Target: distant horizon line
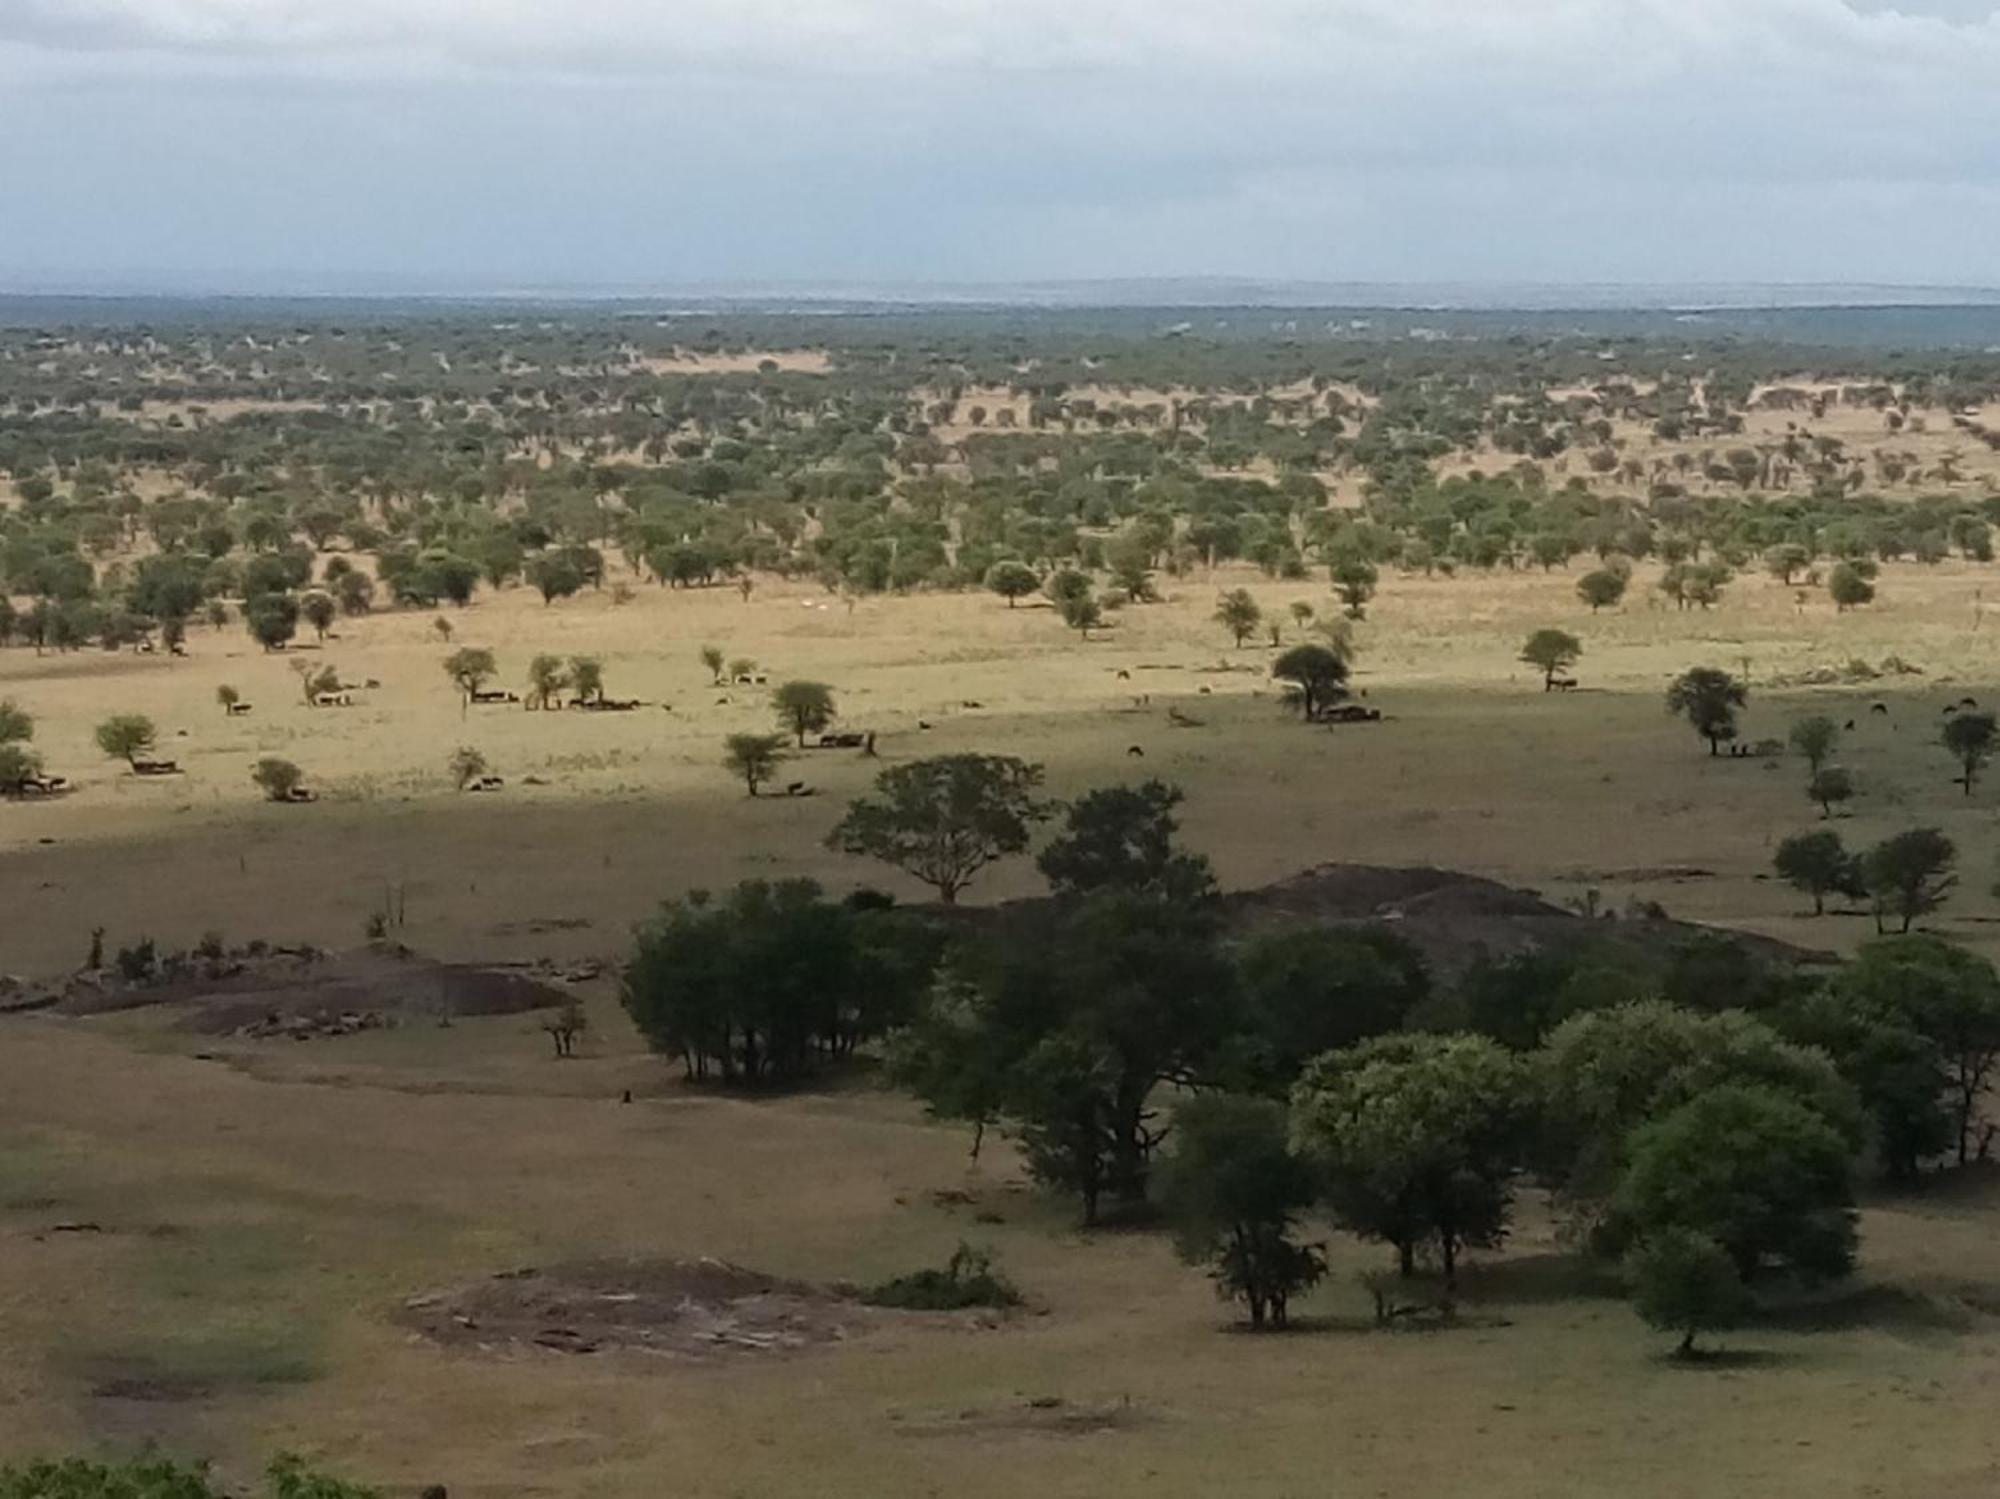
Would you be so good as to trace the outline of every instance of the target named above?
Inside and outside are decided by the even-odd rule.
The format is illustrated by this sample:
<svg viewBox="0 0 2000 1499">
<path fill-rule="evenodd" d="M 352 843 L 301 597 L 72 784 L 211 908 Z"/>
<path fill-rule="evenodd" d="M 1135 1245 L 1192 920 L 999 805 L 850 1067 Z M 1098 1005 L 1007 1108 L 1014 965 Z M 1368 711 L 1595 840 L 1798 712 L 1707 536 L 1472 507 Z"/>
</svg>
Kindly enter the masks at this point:
<svg viewBox="0 0 2000 1499">
<path fill-rule="evenodd" d="M 2000 305 L 2000 286 L 1884 281 L 1803 281 L 1339 280 L 1221 275 L 1040 278 L 940 281 L 891 278 L 785 278 L 567 282 L 459 281 L 400 275 L 307 276 L 265 272 L 131 273 L 83 276 L 0 272 L 0 300 L 38 302 L 380 302 L 598 304 L 707 301 L 740 314 L 748 303 L 781 303 L 766 312 L 891 308 L 1116 310 L 1229 308 L 1316 309 L 1398 312 L 1669 312 L 1872 309 Z M 698 313 L 707 309 L 669 306 L 662 313 Z"/>
</svg>

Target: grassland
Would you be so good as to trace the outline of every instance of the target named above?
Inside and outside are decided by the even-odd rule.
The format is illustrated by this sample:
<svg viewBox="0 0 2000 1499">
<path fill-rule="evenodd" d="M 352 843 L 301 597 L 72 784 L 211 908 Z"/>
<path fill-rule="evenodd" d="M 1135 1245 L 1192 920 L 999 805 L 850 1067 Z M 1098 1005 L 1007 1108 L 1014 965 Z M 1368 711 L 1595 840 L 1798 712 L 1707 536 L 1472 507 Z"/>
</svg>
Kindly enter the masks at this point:
<svg viewBox="0 0 2000 1499">
<path fill-rule="evenodd" d="M 2000 1441 L 1975 1414 L 2000 1351 L 2000 1268 L 1983 1181 L 1866 1211 L 1862 1284 L 1839 1306 L 1734 1334 L 1743 1362 L 1694 1372 L 1664 1362 L 1625 1304 L 1593 1291 L 1532 1204 L 1510 1246 L 1475 1271 L 1470 1326 L 1446 1333 L 1373 1333 L 1353 1274 L 1382 1255 L 1344 1239 L 1297 1335 L 1248 1339 L 1157 1235 L 1074 1232 L 1066 1205 L 1028 1193 L 1006 1145 L 968 1164 L 965 1138 L 866 1088 L 762 1102 L 688 1092 L 643 1051 L 600 984 L 582 1059 L 559 1065 L 523 1016 L 294 1043 L 204 1044 L 141 1015 L 87 1022 L 21 1017 L 0 1030 L 0 1454 L 158 1438 L 245 1471 L 282 1445 L 389 1484 L 448 1481 L 454 1494 L 1459 1495 L 1968 1495 L 2000 1485 Z M 1284 717 L 1258 648 L 1231 649 L 1210 616 L 1218 587 L 1249 586 L 1272 615 L 1323 590 L 1228 572 L 1180 581 L 1085 644 L 1046 610 L 975 594 L 843 601 L 809 587 L 589 593 L 547 608 L 520 587 L 448 612 L 457 643 L 492 646 L 511 687 L 536 651 L 603 656 L 611 693 L 672 704 L 620 715 L 459 707 L 427 612 L 345 621 L 321 653 L 348 678 L 380 680 L 353 709 L 307 709 L 285 664 L 235 630 L 194 632 L 190 657 L 0 652 L 0 690 L 33 711 L 50 765 L 83 783 L 70 798 L 0 806 L 1 969 L 39 973 L 81 962 L 92 928 L 186 944 L 204 931 L 351 946 L 388 884 L 407 891 L 406 943 L 447 957 L 617 956 L 629 923 L 680 890 L 774 872 L 919 890 L 821 849 L 823 832 L 878 766 L 851 752 L 805 752 L 788 772 L 817 795 L 747 799 L 717 764 L 723 734 L 769 723 L 763 691 L 710 686 L 695 652 L 711 641 L 771 674 L 831 682 L 847 724 L 877 730 L 883 759 L 976 748 L 1043 760 L 1057 794 L 1144 772 L 1186 787 L 1186 836 L 1237 886 L 1327 860 L 1449 865 L 1569 897 L 1589 889 L 1835 949 L 1863 937 L 1864 917 L 1805 918 L 1801 898 L 1764 876 L 1775 840 L 1813 821 L 1796 760 L 1711 759 L 1659 701 L 1668 676 L 1699 661 L 1749 674 L 1748 738 L 1777 737 L 1806 710 L 1856 721 L 1843 757 L 1861 779 L 1848 841 L 1933 822 L 1959 839 L 1967 878 L 1937 926 L 1991 952 L 1993 787 L 1964 798 L 1935 739 L 1943 702 L 2000 692 L 1977 567 L 1887 565 L 1877 606 L 1843 615 L 1749 575 L 1709 614 L 1654 606 L 1638 585 L 1622 609 L 1589 615 L 1566 572 L 1386 579 L 1362 632 L 1362 686 L 1386 721 L 1324 731 Z M 410 1339 L 391 1316 L 410 1293 L 515 1265 L 607 1254 L 716 1255 L 786 1276 L 863 1281 L 942 1260 L 962 1236 L 993 1246 L 1033 1309 L 1001 1329 L 897 1328 L 814 1353 L 688 1366 L 630 1355 L 452 1354 Z M 151 714 L 185 777 L 138 781 L 96 754 L 90 728 L 113 710 Z M 1549 696 L 1514 655 L 1528 630 L 1548 623 L 1583 637 L 1582 691 Z M 305 807 L 262 804 L 248 778 L 259 754 L 296 758 L 325 799 Z M 1849 687 L 1771 687 L 1813 667 L 1897 654 L 1923 671 Z M 455 744 L 476 744 L 510 783 L 498 796 L 453 793 L 444 763 Z M 981 881 L 979 900 L 1031 889 L 1025 866 Z M 225 719 L 213 695 L 227 681 L 256 703 L 249 719 Z M 1048 1423 L 1030 1402 L 1051 1397 L 1088 1419 Z"/>
</svg>

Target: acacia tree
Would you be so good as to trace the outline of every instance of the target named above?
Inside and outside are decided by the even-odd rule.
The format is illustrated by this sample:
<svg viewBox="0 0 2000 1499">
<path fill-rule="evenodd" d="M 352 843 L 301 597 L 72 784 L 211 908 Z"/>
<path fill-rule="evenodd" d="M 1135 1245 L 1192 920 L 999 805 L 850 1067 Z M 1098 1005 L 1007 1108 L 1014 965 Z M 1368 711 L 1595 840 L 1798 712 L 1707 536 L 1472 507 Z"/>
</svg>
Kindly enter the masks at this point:
<svg viewBox="0 0 2000 1499">
<path fill-rule="evenodd" d="M 1857 861 L 1846 849 L 1838 833 L 1828 830 L 1796 834 L 1782 841 L 1775 853 L 1773 863 L 1775 871 L 1792 886 L 1812 896 L 1815 916 L 1824 915 L 1826 895 L 1835 892 L 1858 897 L 1864 893 Z"/>
<path fill-rule="evenodd" d="M 1874 901 L 1877 932 L 1882 931 L 1884 914 L 1894 913 L 1900 918 L 1899 932 L 1908 933 L 1915 919 L 1939 909 L 1958 880 L 1953 868 L 1956 856 L 1956 845 L 1937 828 L 1917 828 L 1897 834 L 1872 847 L 1863 857 L 1861 868 L 1862 879 Z"/>
<path fill-rule="evenodd" d="M 524 707 L 530 710 L 545 711 L 556 705 L 561 693 L 569 683 L 569 674 L 560 658 L 550 654 L 539 654 L 532 659 L 528 669 L 528 690 Z"/>
<path fill-rule="evenodd" d="M 303 594 L 299 601 L 299 612 L 315 629 L 317 639 L 323 642 L 338 613 L 338 606 L 330 594 L 316 589 Z"/>
<path fill-rule="evenodd" d="M 1824 818 L 1832 818 L 1835 807 L 1851 799 L 1855 790 L 1852 775 L 1844 767 L 1829 765 L 1812 776 L 1806 788 L 1807 798 L 1820 806 Z"/>
<path fill-rule="evenodd" d="M 1695 667 L 1687 671 L 1670 685 L 1666 695 L 1666 705 L 1669 713 L 1686 718 L 1697 734 L 1708 742 L 1711 755 L 1719 754 L 1719 743 L 1735 739 L 1738 732 L 1737 713 L 1747 703 L 1748 689 L 1727 672 L 1714 667 Z"/>
<path fill-rule="evenodd" d="M 1627 1272 L 1633 1284 L 1635 1308 L 1649 1326 L 1682 1334 L 1675 1355 L 1684 1359 L 1697 1357 L 1696 1340 L 1701 1333 L 1725 1330 L 1736 1325 L 1749 1306 L 1749 1296 L 1727 1251 L 1711 1238 L 1688 1228 L 1669 1226 L 1654 1231 L 1627 1256 Z"/>
<path fill-rule="evenodd" d="M 1035 593 L 1042 584 L 1032 568 L 1019 561 L 1007 559 L 995 563 L 988 571 L 985 578 L 986 586 L 994 593 L 1006 599 L 1010 609 L 1016 607 L 1019 599 Z"/>
<path fill-rule="evenodd" d="M 253 768 L 251 778 L 264 792 L 267 800 L 274 802 L 288 802 L 294 800 L 303 780 L 303 772 L 294 762 L 278 757 L 266 757 L 260 759 Z"/>
<path fill-rule="evenodd" d="M 702 646 L 698 655 L 703 666 L 710 671 L 713 686 L 722 686 L 724 681 L 725 654 L 720 648 L 711 644 Z"/>
<path fill-rule="evenodd" d="M 888 862 L 934 888 L 943 904 L 954 905 L 961 890 L 988 864 L 1026 850 L 1032 825 L 1048 817 L 1051 809 L 1034 795 L 1044 779 L 1042 767 L 1013 757 L 963 753 L 890 766 L 877 777 L 872 794 L 855 800 L 826 840 L 831 848 Z"/>
<path fill-rule="evenodd" d="M 1959 780 L 1967 797 L 1971 796 L 1979 772 L 1993 753 L 2000 724 L 1992 713 L 1962 712 L 1946 721 L 1942 733 L 1942 743 L 1958 761 L 1962 770 Z"/>
<path fill-rule="evenodd" d="M 1553 628 L 1544 628 L 1536 631 L 1527 638 L 1520 655 L 1520 660 L 1543 671 L 1545 692 L 1552 690 L 1557 674 L 1567 671 L 1582 655 L 1581 643 L 1574 634 Z"/>
<path fill-rule="evenodd" d="M 1459 1252 L 1465 1247 L 1491 1247 L 1504 1239 L 1511 1202 L 1511 1178 L 1533 1111 L 1530 1075 L 1522 1058 L 1482 1036 L 1388 1035 L 1321 1057 L 1306 1068 L 1292 1094 L 1294 1136 L 1316 1168 L 1337 1217 L 1353 1232 L 1394 1245 L 1401 1274 L 1413 1275 L 1419 1251 L 1435 1246 L 1447 1286 L 1455 1284 Z"/>
<path fill-rule="evenodd" d="M 1176 849 L 1174 840 L 1179 827 L 1173 811 L 1183 800 L 1183 792 L 1156 779 L 1131 787 L 1104 787 L 1088 792 L 1065 810 L 1063 830 L 1037 855 L 1037 867 L 1057 894 L 1079 895 L 1112 888 L 1174 900 L 1195 900 L 1214 893 L 1215 882 L 1207 859 Z"/>
<path fill-rule="evenodd" d="M 1595 570 L 1584 575 L 1578 582 L 1576 590 L 1580 598 L 1591 607 L 1593 614 L 1605 607 L 1615 605 L 1623 598 L 1629 582 L 1625 574 L 1608 568 Z"/>
<path fill-rule="evenodd" d="M 783 734 L 769 735 L 739 733 L 726 736 L 723 764 L 731 773 L 744 781 L 749 795 L 755 798 L 759 793 L 759 786 L 773 777 L 779 764 L 786 758 L 787 740 Z"/>
<path fill-rule="evenodd" d="M 602 702 L 605 693 L 604 668 L 601 659 L 593 656 L 578 655 L 569 659 L 568 678 L 574 702 L 581 703 Z"/>
<path fill-rule="evenodd" d="M 1213 619 L 1232 634 L 1235 646 L 1240 649 L 1246 639 L 1256 631 L 1263 618 L 1262 610 L 1247 589 L 1239 588 L 1220 595 Z"/>
<path fill-rule="evenodd" d="M 461 695 L 462 717 L 475 694 L 498 672 L 494 654 L 489 648 L 463 647 L 446 657 L 441 668 L 457 687 Z"/>
<path fill-rule="evenodd" d="M 139 760 L 152 752 L 157 741 L 157 731 L 151 719 L 143 715 L 115 715 L 98 725 L 95 731 L 96 743 L 107 757 L 124 760 L 135 769 Z"/>
<path fill-rule="evenodd" d="M 1839 743 L 1840 729 L 1832 718 L 1822 715 L 1813 715 L 1798 721 L 1791 726 L 1788 737 L 1791 745 L 1808 763 L 1809 779 L 1817 777 L 1829 764 Z"/>
<path fill-rule="evenodd" d="M 799 680 L 782 683 L 772 694 L 772 704 L 779 723 L 796 736 L 797 747 L 803 749 L 807 733 L 822 733 L 836 716 L 836 705 L 832 689 L 824 683 Z"/>
<path fill-rule="evenodd" d="M 1163 1170 L 1162 1202 L 1175 1234 L 1177 1252 L 1186 1263 L 1207 1265 L 1219 1297 L 1246 1304 L 1253 1330 L 1286 1327 L 1290 1297 L 1316 1284 L 1326 1272 L 1325 1256 L 1315 1247 L 1293 1241 L 1298 1218 L 1311 1204 L 1315 1189 L 1309 1167 L 1288 1145 L 1285 1109 L 1275 1100 L 1217 1093 L 1192 1097 L 1174 1110 L 1173 1147 Z"/>
<path fill-rule="evenodd" d="M 1272 677 L 1290 683 L 1305 721 L 1311 722 L 1346 695 L 1349 666 L 1343 656 L 1326 646 L 1307 643 L 1291 647 L 1278 657 L 1271 667 Z"/>
<path fill-rule="evenodd" d="M 1330 578 L 1334 593 L 1342 601 L 1344 615 L 1350 620 L 1364 619 L 1367 604 L 1374 596 L 1380 572 L 1374 563 L 1358 555 L 1338 557 L 1330 566 Z"/>
</svg>

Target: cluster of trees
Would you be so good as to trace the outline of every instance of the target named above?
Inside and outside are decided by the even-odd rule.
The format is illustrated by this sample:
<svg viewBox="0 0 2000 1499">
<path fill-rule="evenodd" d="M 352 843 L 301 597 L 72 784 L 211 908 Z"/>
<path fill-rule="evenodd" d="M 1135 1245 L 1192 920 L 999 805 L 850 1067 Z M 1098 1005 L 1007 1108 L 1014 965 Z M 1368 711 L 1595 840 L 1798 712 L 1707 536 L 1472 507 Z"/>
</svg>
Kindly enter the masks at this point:
<svg viewBox="0 0 2000 1499">
<path fill-rule="evenodd" d="M 1302 1226 L 1317 1215 L 1389 1247 L 1403 1275 L 1433 1264 L 1449 1287 L 1464 1251 L 1502 1242 L 1522 1183 L 1542 1182 L 1580 1225 L 1593 1252 L 1625 1260 L 1643 1313 L 1684 1336 L 1725 1325 L 1768 1282 L 1844 1275 L 1856 1250 L 1851 1181 L 1866 1162 L 1905 1180 L 1942 1155 L 1969 1161 L 1991 1144 L 1980 1114 L 2000 1052 L 2000 980 L 1987 962 L 1926 934 L 1881 938 L 1831 976 L 1776 965 L 1720 934 L 1685 941 L 1665 954 L 1611 938 L 1480 963 L 1442 987 L 1417 949 L 1385 926 L 1235 929 L 1205 860 L 1178 843 L 1179 791 L 1156 781 L 1094 790 L 1061 809 L 1036 797 L 1037 767 L 967 755 L 891 768 L 831 839 L 919 874 L 947 897 L 988 862 L 1025 850 L 1036 822 L 1058 821 L 1035 858 L 1051 898 L 1002 907 L 968 923 L 895 908 L 873 894 L 836 904 L 808 883 L 742 885 L 730 898 L 679 902 L 643 933 L 627 976 L 626 1003 L 648 1036 L 698 1076 L 791 1079 L 822 1059 L 879 1039 L 891 1078 L 943 1117 L 1010 1134 L 1036 1179 L 1078 1198 L 1086 1223 L 1153 1204 L 1170 1219 L 1180 1248 L 1260 1325 L 1278 1325 L 1326 1265 Z"/>
</svg>

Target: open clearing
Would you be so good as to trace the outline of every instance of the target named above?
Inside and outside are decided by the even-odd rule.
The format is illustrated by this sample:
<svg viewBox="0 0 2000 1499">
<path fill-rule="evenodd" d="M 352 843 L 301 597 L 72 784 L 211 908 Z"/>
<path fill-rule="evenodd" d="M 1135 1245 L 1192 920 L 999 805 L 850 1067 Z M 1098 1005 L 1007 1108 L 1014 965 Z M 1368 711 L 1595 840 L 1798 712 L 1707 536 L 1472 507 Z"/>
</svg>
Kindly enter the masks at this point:
<svg viewBox="0 0 2000 1499">
<path fill-rule="evenodd" d="M 1070 1204 L 1029 1191 L 1006 1143 L 968 1163 L 966 1137 L 869 1088 L 754 1101 L 689 1090 L 639 1046 L 603 979 L 578 984 L 592 1022 L 578 1059 L 557 1064 L 532 1014 L 467 1015 L 294 1043 L 199 1033 L 164 1011 L 6 1018 L 0 1137 L 0 1454 L 159 1437 L 247 1474 L 279 1446 L 326 1454 L 345 1473 L 400 1485 L 447 1479 L 454 1494 L 1210 1495 L 1227 1491 L 1530 1497 L 1566 1493 L 1806 1495 L 1985 1495 L 2000 1485 L 2000 1440 L 1977 1418 L 2000 1364 L 2000 1261 L 1983 1177 L 1866 1211 L 1862 1278 L 1833 1304 L 1730 1336 L 1756 1363 L 1695 1374 L 1660 1360 L 1627 1304 L 1591 1291 L 1532 1202 L 1505 1253 L 1479 1257 L 1461 1330 L 1376 1334 L 1353 1276 L 1383 1252 L 1335 1237 L 1333 1272 L 1290 1337 L 1248 1339 L 1160 1235 L 1074 1232 Z M 523 587 L 450 611 L 457 643 L 492 646 L 511 688 L 535 651 L 601 654 L 612 694 L 669 703 L 619 715 L 458 706 L 427 611 L 343 621 L 320 655 L 374 688 L 350 709 L 307 709 L 286 666 L 235 630 L 194 632 L 190 657 L 0 652 L 0 689 L 34 711 L 49 766 L 81 782 L 73 796 L 0 807 L 1 969 L 39 974 L 80 964 L 92 930 L 186 946 L 231 911 L 227 936 L 351 948 L 394 889 L 407 918 L 391 935 L 423 954 L 485 962 L 618 958 L 631 923 L 667 895 L 765 873 L 917 889 L 819 846 L 826 828 L 879 767 L 852 751 L 806 751 L 784 772 L 817 795 L 747 799 L 716 764 L 722 734 L 767 725 L 765 691 L 710 686 L 695 651 L 710 640 L 771 674 L 832 683 L 847 726 L 877 730 L 882 760 L 971 748 L 1044 760 L 1057 794 L 1146 773 L 1186 787 L 1186 836 L 1238 888 L 1331 860 L 1459 868 L 1565 899 L 1592 888 L 1817 947 L 1851 947 L 1865 918 L 1806 919 L 1799 896 L 1764 876 L 1775 840 L 1812 822 L 1796 760 L 1714 759 L 1659 703 L 1666 678 L 1696 661 L 1749 671 L 1752 741 L 1812 709 L 1856 722 L 1844 757 L 1862 779 L 1849 844 L 1924 821 L 1959 839 L 1969 876 L 1936 928 L 1991 952 L 1993 789 L 1962 797 L 1935 737 L 1942 703 L 1999 691 L 1976 567 L 1888 565 L 1878 606 L 1842 616 L 1747 574 L 1712 614 L 1628 604 L 1592 618 L 1564 570 L 1434 580 L 1388 575 L 1361 631 L 1363 686 L 1384 722 L 1306 729 L 1282 714 L 1258 648 L 1231 650 L 1209 617 L 1218 587 L 1248 586 L 1272 613 L 1324 589 L 1229 572 L 1181 581 L 1086 645 L 1046 610 L 973 594 L 843 601 L 808 586 L 586 594 L 547 609 Z M 521 1266 L 719 1260 L 787 1281 L 864 1283 L 944 1259 L 961 1237 L 992 1247 L 1030 1305 L 1004 1320 L 872 1319 L 866 1333 L 767 1356 L 680 1359 L 533 1341 L 491 1357 L 411 1328 L 408 1300 Z M 139 781 L 96 754 L 90 726 L 126 709 L 153 715 L 185 776 Z M 1582 635 L 1581 690 L 1548 696 L 1513 654 L 1544 623 Z M 295 757 L 324 798 L 310 807 L 261 804 L 247 774 L 262 753 Z M 1766 689 L 1772 678 L 1896 654 L 1923 671 L 1847 687 Z M 490 796 L 453 793 L 443 763 L 456 744 L 478 745 L 508 785 Z M 1025 864 L 975 885 L 981 901 L 1032 890 Z M 256 705 L 232 720 L 213 701 L 227 681 Z"/>
</svg>

